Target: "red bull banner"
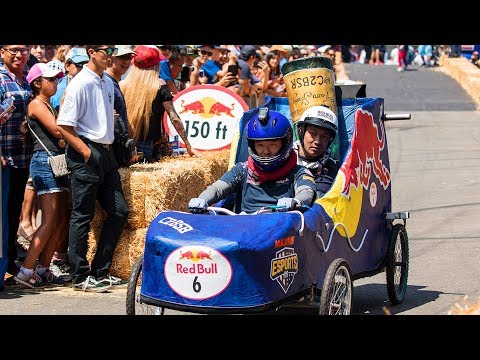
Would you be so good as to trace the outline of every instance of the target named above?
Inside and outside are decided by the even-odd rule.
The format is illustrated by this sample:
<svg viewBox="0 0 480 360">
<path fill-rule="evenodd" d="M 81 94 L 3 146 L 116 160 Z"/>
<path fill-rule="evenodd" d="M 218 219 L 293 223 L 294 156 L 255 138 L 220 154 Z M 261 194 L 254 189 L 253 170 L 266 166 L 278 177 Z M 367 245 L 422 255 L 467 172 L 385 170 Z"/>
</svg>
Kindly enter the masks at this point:
<svg viewBox="0 0 480 360">
<path fill-rule="evenodd" d="M 192 146 L 199 150 L 217 150 L 230 148 L 231 143 L 237 126 L 245 111 L 248 111 L 248 106 L 242 98 L 233 92 L 222 86 L 208 85 L 196 85 L 180 92 L 173 98 L 173 104 L 183 123 L 188 138 Z M 178 134 L 171 123 L 166 113 L 163 120 L 168 135 L 172 138 Z M 179 138 L 180 146 L 185 146 L 180 138 Z"/>
</svg>

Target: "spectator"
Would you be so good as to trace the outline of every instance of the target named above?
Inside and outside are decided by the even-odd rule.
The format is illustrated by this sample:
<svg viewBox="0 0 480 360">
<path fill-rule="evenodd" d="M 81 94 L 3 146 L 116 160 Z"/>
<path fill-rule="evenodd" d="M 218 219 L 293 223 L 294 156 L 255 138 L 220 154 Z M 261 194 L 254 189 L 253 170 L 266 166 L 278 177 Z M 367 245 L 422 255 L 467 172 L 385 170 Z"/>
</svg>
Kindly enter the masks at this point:
<svg viewBox="0 0 480 360">
<path fill-rule="evenodd" d="M 65 143 L 56 125 L 56 112 L 50 104 L 50 98 L 56 91 L 57 78 L 63 77 L 63 73 L 59 70 L 55 70 L 43 63 L 37 63 L 30 69 L 27 79 L 32 89 L 34 99 L 29 103 L 27 113 L 27 123 L 33 137 L 33 155 L 30 166 L 30 172 L 38 197 L 39 207 L 42 212 L 42 218 L 41 225 L 36 229 L 26 255 L 24 262 L 14 277 L 17 282 L 31 288 L 36 288 L 48 285 L 63 285 L 65 280 L 54 275 L 49 269 L 51 260 L 57 244 L 65 230 L 67 223 L 66 211 L 67 199 L 65 191 L 69 191 L 67 177 L 56 178 L 48 161 L 49 156 L 55 156 L 64 152 Z M 35 268 L 37 257 L 40 264 Z"/>
<path fill-rule="evenodd" d="M 8 194 L 8 232 L 8 273 L 14 275 L 19 271 L 15 261 L 17 257 L 16 240 L 25 189 L 29 174 L 29 167 L 32 154 L 32 146 L 24 143 L 22 134 L 20 130 L 21 124 L 26 114 L 27 102 L 31 95 L 31 88 L 27 81 L 23 71 L 29 56 L 29 51 L 27 45 L 2 45 L 0 53 L 4 63 L 0 70 L 0 102 L 12 96 L 15 98 L 15 110 L 9 119 L 0 119 L 0 141 L 2 157 L 2 162 L 6 162 L 8 168 L 5 172 L 9 175 L 10 190 Z"/>
<path fill-rule="evenodd" d="M 192 147 L 187 137 L 181 120 L 173 106 L 173 97 L 164 80 L 158 77 L 160 59 L 158 50 L 143 46 L 136 48 L 132 67 L 126 79 L 120 82 L 120 87 L 124 95 L 131 135 L 136 144 L 138 152 L 143 152 L 145 161 L 154 162 L 161 156 L 171 154 L 168 136 L 163 126 L 163 116 L 166 111 L 177 132 L 182 139 L 190 156 L 202 156 L 197 150 Z M 160 148 L 160 154 L 154 153 L 154 149 L 158 144 Z"/>
<path fill-rule="evenodd" d="M 77 47 L 73 47 L 67 54 L 65 58 L 65 76 L 61 79 L 59 81 L 57 85 L 57 91 L 55 95 L 51 97 L 51 104 L 55 109 L 58 113 L 60 107 L 61 101 L 63 98 L 65 90 L 70 81 L 79 73 L 83 66 L 87 64 L 89 60 L 86 50 L 83 48 Z"/>
<path fill-rule="evenodd" d="M 57 120 L 60 131 L 68 144 L 66 152 L 68 166 L 71 171 L 72 211 L 70 223 L 68 254 L 72 272 L 74 289 L 93 292 L 104 292 L 112 286 L 125 286 L 127 282 L 110 275 L 109 271 L 116 246 L 127 219 L 128 211 L 120 181 L 118 167 L 112 148 L 114 137 L 114 86 L 110 78 L 104 74 L 104 70 L 112 65 L 111 56 L 118 51 L 113 45 L 86 45 L 89 61 L 71 81 L 66 90 L 65 100 Z M 87 259 L 88 234 L 94 214 L 97 198 L 102 208 L 108 213 L 102 229 L 95 254 L 90 265 Z"/>
</svg>

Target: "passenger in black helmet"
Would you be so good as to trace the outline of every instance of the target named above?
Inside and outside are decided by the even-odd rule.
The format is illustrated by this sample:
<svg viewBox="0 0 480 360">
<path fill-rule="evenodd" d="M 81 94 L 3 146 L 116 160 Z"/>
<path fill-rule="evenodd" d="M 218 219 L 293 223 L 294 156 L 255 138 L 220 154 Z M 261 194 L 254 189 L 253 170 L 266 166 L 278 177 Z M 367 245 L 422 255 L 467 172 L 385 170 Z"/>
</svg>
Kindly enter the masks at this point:
<svg viewBox="0 0 480 360">
<path fill-rule="evenodd" d="M 337 133 L 338 123 L 338 119 L 335 113 L 325 106 L 313 106 L 304 111 L 297 124 L 299 140 L 295 142 L 293 146 L 298 155 L 298 163 L 308 168 L 312 173 L 315 179 L 316 184 L 317 198 L 323 196 L 330 188 L 340 167 L 340 163 L 332 158 L 330 154 L 330 146 L 334 139 Z"/>
</svg>

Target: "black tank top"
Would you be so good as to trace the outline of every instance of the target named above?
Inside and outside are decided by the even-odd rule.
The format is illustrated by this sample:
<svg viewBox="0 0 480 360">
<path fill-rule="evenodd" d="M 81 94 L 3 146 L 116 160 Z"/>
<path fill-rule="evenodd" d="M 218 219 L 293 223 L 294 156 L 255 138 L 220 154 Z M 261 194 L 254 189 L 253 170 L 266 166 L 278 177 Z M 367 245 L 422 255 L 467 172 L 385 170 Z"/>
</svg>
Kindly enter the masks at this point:
<svg viewBox="0 0 480 360">
<path fill-rule="evenodd" d="M 59 154 L 64 153 L 64 148 L 60 148 L 58 145 L 58 141 L 59 139 L 49 132 L 43 124 L 35 118 L 30 118 L 27 110 L 27 121 L 31 128 L 49 151 L 55 151 L 59 153 Z M 45 151 L 45 149 L 40 143 L 32 133 L 33 143 L 33 152 L 40 151 Z M 44 103 L 55 118 L 56 118 L 57 114 L 51 105 L 41 100 Z"/>
</svg>

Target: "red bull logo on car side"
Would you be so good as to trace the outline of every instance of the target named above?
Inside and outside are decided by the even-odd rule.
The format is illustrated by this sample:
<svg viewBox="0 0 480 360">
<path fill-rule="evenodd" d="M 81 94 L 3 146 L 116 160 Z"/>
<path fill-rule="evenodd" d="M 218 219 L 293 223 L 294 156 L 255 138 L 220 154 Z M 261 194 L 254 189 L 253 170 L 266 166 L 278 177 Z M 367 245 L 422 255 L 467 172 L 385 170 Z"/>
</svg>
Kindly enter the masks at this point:
<svg viewBox="0 0 480 360">
<path fill-rule="evenodd" d="M 189 140 L 193 147 L 199 150 L 216 150 L 229 148 L 233 138 L 234 133 L 244 112 L 248 111 L 248 107 L 242 98 L 224 87 L 211 85 L 197 85 L 184 90 L 176 95 L 173 101 L 175 109 L 180 116 Z M 166 131 L 170 137 L 177 135 L 176 130 L 168 119 L 168 115 L 166 113 L 163 120 Z"/>
<path fill-rule="evenodd" d="M 174 292 L 186 298 L 201 300 L 213 297 L 224 291 L 230 283 L 233 275 L 232 266 L 227 258 L 217 250 L 206 246 L 195 245 L 197 246 L 184 246 L 176 249 L 167 257 L 164 268 L 166 281 Z"/>
<path fill-rule="evenodd" d="M 351 151 L 342 165 L 340 170 L 345 174 L 345 181 L 342 188 L 341 194 L 347 197 L 350 193 L 350 187 L 354 186 L 357 190 L 360 184 L 366 190 L 368 189 L 373 168 L 373 173 L 385 190 L 389 186 L 391 178 L 390 171 L 382 162 L 380 155 L 385 146 L 385 133 L 383 121 L 379 121 L 380 127 L 380 134 L 371 112 L 360 109 L 355 112 L 355 121 L 357 125 L 352 138 L 351 147 Z"/>
</svg>

